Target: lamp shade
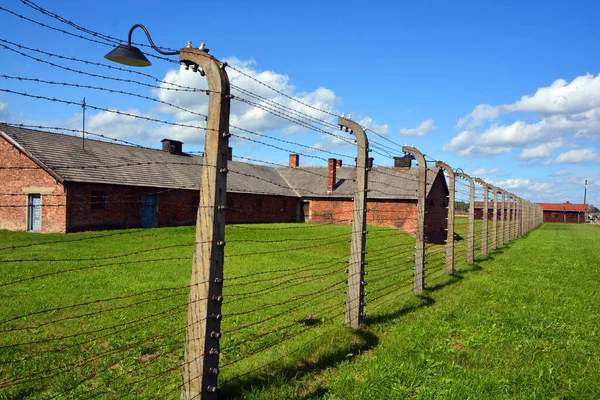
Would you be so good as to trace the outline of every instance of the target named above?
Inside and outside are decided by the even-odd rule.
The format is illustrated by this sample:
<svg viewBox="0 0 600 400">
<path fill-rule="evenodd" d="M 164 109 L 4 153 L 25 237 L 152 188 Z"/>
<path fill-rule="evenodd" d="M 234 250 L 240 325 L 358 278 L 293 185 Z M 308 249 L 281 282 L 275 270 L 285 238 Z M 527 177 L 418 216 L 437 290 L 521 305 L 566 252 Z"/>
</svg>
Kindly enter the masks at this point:
<svg viewBox="0 0 600 400">
<path fill-rule="evenodd" d="M 106 59 L 122 64 L 132 66 L 142 67 L 151 65 L 150 61 L 146 58 L 140 49 L 134 46 L 121 44 L 104 56 Z"/>
</svg>

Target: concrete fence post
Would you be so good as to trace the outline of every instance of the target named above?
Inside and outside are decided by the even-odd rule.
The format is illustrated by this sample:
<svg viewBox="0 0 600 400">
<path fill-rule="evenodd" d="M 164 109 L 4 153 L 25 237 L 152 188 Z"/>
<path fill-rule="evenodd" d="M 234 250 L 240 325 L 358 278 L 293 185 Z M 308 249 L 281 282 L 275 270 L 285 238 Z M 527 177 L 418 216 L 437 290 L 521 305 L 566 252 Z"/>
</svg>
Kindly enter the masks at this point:
<svg viewBox="0 0 600 400">
<path fill-rule="evenodd" d="M 221 315 L 225 232 L 226 183 L 227 174 L 230 104 L 230 89 L 229 80 L 224 65 L 205 51 L 191 48 L 180 49 L 180 61 L 190 66 L 200 67 L 208 79 L 209 100 L 204 153 L 199 201 L 188 310 L 181 395 L 181 399 L 216 399 L 221 331 L 220 327 Z"/>
<path fill-rule="evenodd" d="M 348 282 L 345 317 L 345 324 L 355 329 L 361 326 L 364 315 L 364 291 L 366 235 L 367 193 L 369 167 L 368 162 L 368 139 L 362 126 L 348 118 L 338 117 L 338 124 L 341 128 L 345 128 L 355 135 L 357 143 L 356 176 L 356 184 L 354 196 L 352 232 L 348 273 Z"/>
<path fill-rule="evenodd" d="M 506 192 L 507 196 L 506 200 L 507 202 L 507 207 L 505 237 L 505 243 L 507 243 L 508 244 L 511 240 L 511 229 L 512 225 L 511 220 L 512 205 L 511 198 L 512 200 L 512 195 L 510 192 Z"/>
<path fill-rule="evenodd" d="M 475 178 L 475 181 L 481 185 L 483 189 L 484 197 L 483 195 L 482 216 L 482 228 L 481 249 L 482 255 L 488 255 L 488 189 L 489 191 L 488 184 L 480 178 Z"/>
<path fill-rule="evenodd" d="M 505 209 L 506 205 L 505 194 L 504 190 L 503 190 L 499 188 L 498 189 L 502 196 L 502 199 L 500 211 L 500 217 L 499 238 L 499 246 L 503 246 L 505 242 L 504 240 L 505 236 Z"/>
<path fill-rule="evenodd" d="M 464 173 L 457 173 L 456 175 L 468 181 L 470 186 L 469 206 L 468 227 L 468 234 L 467 253 L 466 258 L 468 263 L 470 264 L 474 262 L 474 238 L 475 234 L 474 217 L 474 203 L 475 193 L 474 182 L 472 178 L 468 175 Z"/>
<path fill-rule="evenodd" d="M 436 166 L 443 169 L 448 174 L 449 180 L 448 212 L 447 217 L 447 228 L 446 251 L 446 273 L 453 274 L 455 270 L 454 265 L 454 259 L 455 247 L 454 236 L 455 202 L 455 174 L 451 167 L 447 164 L 441 161 L 436 161 Z"/>
<path fill-rule="evenodd" d="M 490 185 L 491 190 L 492 189 L 494 197 L 492 223 L 492 250 L 496 250 L 498 246 L 497 234 L 498 222 L 498 189 L 494 186 Z"/>
<path fill-rule="evenodd" d="M 413 155 L 418 162 L 419 166 L 418 191 L 417 220 L 417 229 L 416 236 L 415 257 L 414 286 L 414 292 L 418 294 L 424 290 L 425 282 L 425 202 L 426 192 L 427 170 L 427 165 L 423 154 L 413 147 L 405 146 L 402 149 L 403 152 Z"/>
</svg>

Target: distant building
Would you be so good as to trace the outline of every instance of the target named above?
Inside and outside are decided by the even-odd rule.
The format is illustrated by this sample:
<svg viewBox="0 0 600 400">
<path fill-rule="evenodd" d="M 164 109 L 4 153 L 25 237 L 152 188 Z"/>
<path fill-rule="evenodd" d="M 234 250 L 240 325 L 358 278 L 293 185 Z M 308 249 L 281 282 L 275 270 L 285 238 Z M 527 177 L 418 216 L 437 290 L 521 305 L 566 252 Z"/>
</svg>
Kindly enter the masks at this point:
<svg viewBox="0 0 600 400">
<path fill-rule="evenodd" d="M 587 204 L 573 204 L 569 202 L 564 203 L 536 203 L 543 209 L 543 221 L 546 222 L 571 223 L 585 223 L 587 218 L 588 206 Z"/>
</svg>

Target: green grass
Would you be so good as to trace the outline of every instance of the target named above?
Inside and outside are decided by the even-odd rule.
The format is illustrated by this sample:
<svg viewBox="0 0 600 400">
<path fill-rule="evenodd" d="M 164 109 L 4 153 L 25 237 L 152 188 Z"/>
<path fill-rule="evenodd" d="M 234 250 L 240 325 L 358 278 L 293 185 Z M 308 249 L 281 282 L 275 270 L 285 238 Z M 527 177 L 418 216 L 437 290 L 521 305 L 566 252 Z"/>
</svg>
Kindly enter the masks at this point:
<svg viewBox="0 0 600 400">
<path fill-rule="evenodd" d="M 366 326 L 356 332 L 343 327 L 344 295 L 350 232 L 349 226 L 292 224 L 228 226 L 222 327 L 220 393 L 223 398 L 489 398 L 493 399 L 600 398 L 599 316 L 598 295 L 600 264 L 597 245 L 600 234 L 599 226 L 547 224 L 471 265 L 457 261 L 457 274 L 450 278 L 443 273 L 443 256 L 431 255 L 426 293 L 418 297 L 411 294 L 413 237 L 385 228 L 369 227 Z M 40 235 L 0 231 L 0 260 L 51 259 L 58 261 L 0 262 L 0 331 L 0 395 L 0 399 L 93 398 L 178 398 L 192 251 L 194 228 L 183 227 L 64 235 Z M 46 311 L 83 302 L 93 302 L 86 306 Z M 457 233 L 466 225 L 458 218 Z M 12 318 L 41 311 L 25 318 Z M 125 298 L 98 302 L 119 296 Z"/>
</svg>

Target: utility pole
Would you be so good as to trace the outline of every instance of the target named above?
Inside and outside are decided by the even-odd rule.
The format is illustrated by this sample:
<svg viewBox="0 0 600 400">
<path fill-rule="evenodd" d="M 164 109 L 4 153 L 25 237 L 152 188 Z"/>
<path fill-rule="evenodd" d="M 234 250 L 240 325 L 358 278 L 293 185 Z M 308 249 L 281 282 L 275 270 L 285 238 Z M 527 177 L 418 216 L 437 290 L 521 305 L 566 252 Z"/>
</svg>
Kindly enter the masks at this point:
<svg viewBox="0 0 600 400">
<path fill-rule="evenodd" d="M 588 182 L 586 178 L 584 185 L 584 205 L 588 203 L 586 203 L 587 190 Z"/>
</svg>

